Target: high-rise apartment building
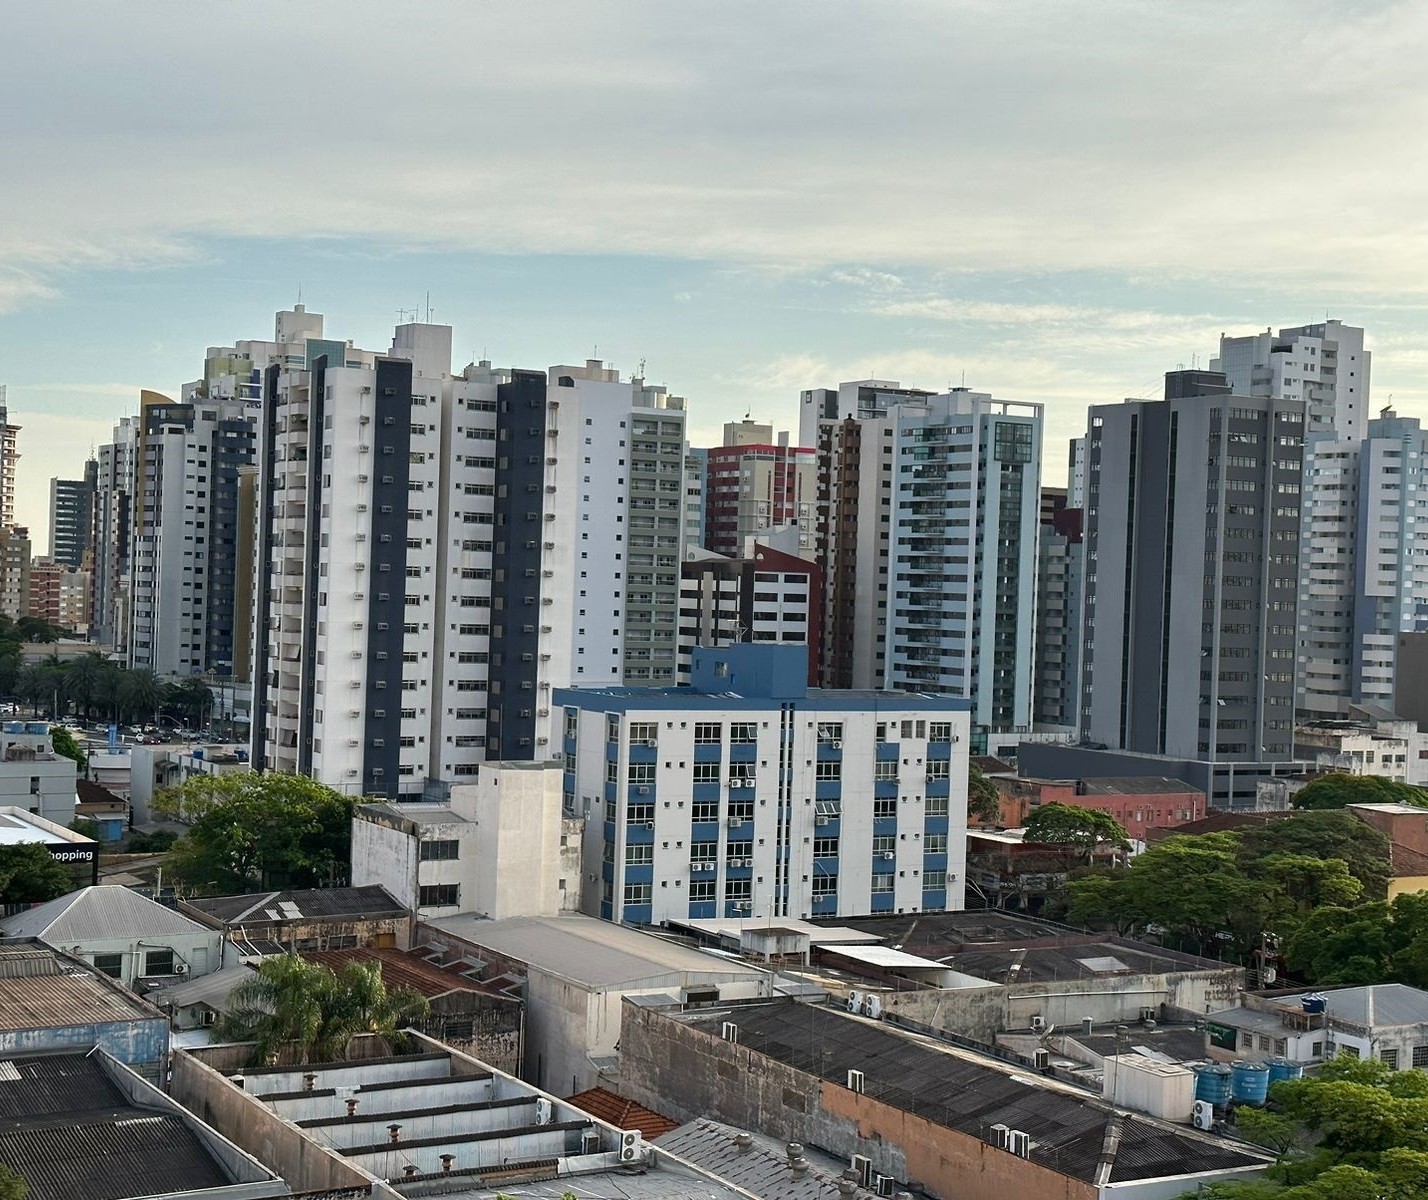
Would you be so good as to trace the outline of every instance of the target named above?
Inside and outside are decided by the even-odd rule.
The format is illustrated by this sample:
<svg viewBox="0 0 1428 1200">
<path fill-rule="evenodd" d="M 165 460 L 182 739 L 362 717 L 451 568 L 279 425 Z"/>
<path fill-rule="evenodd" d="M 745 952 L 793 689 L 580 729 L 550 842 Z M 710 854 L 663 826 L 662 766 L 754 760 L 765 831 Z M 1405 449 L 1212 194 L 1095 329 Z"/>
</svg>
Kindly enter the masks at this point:
<svg viewBox="0 0 1428 1200">
<path fill-rule="evenodd" d="M 1222 374 L 1199 371 L 1168 374 L 1165 399 L 1091 407 L 1087 445 L 1081 732 L 1112 748 L 1201 760 L 1283 761 L 1291 757 L 1305 400 L 1234 395 Z"/>
<path fill-rule="evenodd" d="M 845 916 L 962 908 L 964 895 L 969 717 L 963 700 L 892 692 L 856 693 L 809 689 L 804 648 L 791 646 L 741 645 L 695 650 L 691 686 L 674 689 L 578 688 L 557 690 L 554 701 L 562 709 L 566 811 L 586 813 L 585 867 L 600 878 L 590 911 L 612 921 L 644 924 L 698 918 Z"/>
<path fill-rule="evenodd" d="M 0 614 L 17 620 L 30 614 L 30 579 L 32 547 L 27 528 L 10 525 L 0 528 Z"/>
<path fill-rule="evenodd" d="M 90 554 L 98 474 L 98 461 L 92 457 L 85 465 L 83 478 L 75 480 L 52 478 L 50 482 L 50 557 L 72 568 L 86 567 L 86 556 Z"/>
<path fill-rule="evenodd" d="M 234 614 L 234 593 L 237 564 L 239 469 L 253 461 L 256 437 L 256 413 L 245 400 L 210 397 L 196 387 L 180 402 L 154 392 L 142 393 L 136 453 L 136 485 L 130 582 L 130 630 L 127 658 L 132 668 L 146 668 L 162 676 L 205 675 L 232 676 L 236 644 L 249 636 L 247 619 Z"/>
<path fill-rule="evenodd" d="M 959 388 L 939 395 L 884 381 L 861 381 L 803 393 L 801 437 L 819 446 L 818 549 L 826 568 L 823 679 L 829 686 L 891 688 L 954 694 L 971 699 L 973 726 L 1002 731 L 1031 726 L 1031 662 L 1034 644 L 1042 409 Z"/>
<path fill-rule="evenodd" d="M 129 639 L 130 564 L 133 546 L 134 491 L 138 443 L 138 418 L 124 416 L 114 428 L 112 442 L 98 446 L 96 486 L 91 544 L 92 564 L 92 596 L 90 608 L 93 640 L 127 655 Z"/>
<path fill-rule="evenodd" d="M 87 636 L 90 622 L 91 583 L 89 570 L 76 569 L 50 557 L 36 557 L 31 560 L 29 578 L 29 614 L 82 637 Z"/>
<path fill-rule="evenodd" d="M 17 464 L 20 457 L 17 446 L 19 426 L 11 424 L 9 420 L 5 385 L 0 385 L 0 529 L 7 529 L 13 526 L 15 521 L 15 485 Z"/>
<path fill-rule="evenodd" d="M 1042 731 L 1074 731 L 1078 722 L 1080 686 L 1081 594 L 1084 561 L 1083 510 L 1069 505 L 1067 488 L 1042 487 L 1038 558 L 1036 645 L 1033 678 L 1033 722 Z"/>
<path fill-rule="evenodd" d="M 817 455 L 812 448 L 790 446 L 787 432 L 775 436 L 772 426 L 747 420 L 725 424 L 722 445 L 705 451 L 702 546 L 726 557 L 740 554 L 747 538 L 761 535 L 772 528 L 794 526 L 811 535 L 816 525 Z M 700 534 L 692 530 L 687 533 L 692 543 Z"/>
</svg>

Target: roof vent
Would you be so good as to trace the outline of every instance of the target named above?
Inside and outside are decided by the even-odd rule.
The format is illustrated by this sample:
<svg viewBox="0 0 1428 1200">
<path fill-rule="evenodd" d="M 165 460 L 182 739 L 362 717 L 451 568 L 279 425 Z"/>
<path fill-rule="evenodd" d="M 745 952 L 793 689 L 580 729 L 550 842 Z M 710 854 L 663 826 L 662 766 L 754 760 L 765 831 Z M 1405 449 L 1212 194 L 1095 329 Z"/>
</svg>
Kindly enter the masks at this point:
<svg viewBox="0 0 1428 1200">
<path fill-rule="evenodd" d="M 752 1148 L 754 1143 L 754 1139 L 750 1133 L 746 1131 L 739 1131 L 733 1139 L 734 1146 L 741 1151 L 746 1151 Z"/>
<path fill-rule="evenodd" d="M 389 1138 L 389 1142 L 394 1144 L 400 1141 L 401 1124 L 394 1123 L 388 1125 Z"/>
</svg>

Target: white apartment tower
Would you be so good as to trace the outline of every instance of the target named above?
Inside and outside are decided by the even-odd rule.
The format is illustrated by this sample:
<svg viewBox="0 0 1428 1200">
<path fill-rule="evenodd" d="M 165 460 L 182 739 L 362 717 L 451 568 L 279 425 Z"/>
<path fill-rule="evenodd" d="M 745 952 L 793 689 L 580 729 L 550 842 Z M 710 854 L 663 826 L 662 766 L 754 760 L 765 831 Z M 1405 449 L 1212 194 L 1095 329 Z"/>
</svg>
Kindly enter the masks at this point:
<svg viewBox="0 0 1428 1200">
<path fill-rule="evenodd" d="M 133 547 L 134 492 L 138 441 L 138 418 L 124 416 L 114 428 L 112 442 L 97 447 L 97 471 L 92 528 L 93 565 L 91 610 L 94 640 L 127 655 L 129 634 L 130 559 Z"/>
<path fill-rule="evenodd" d="M 1042 419 L 1041 405 L 1003 401 L 961 388 L 940 394 L 903 389 L 888 381 L 862 381 L 804 394 L 802 438 L 814 437 L 819 447 L 819 547 L 826 565 L 823 677 L 831 686 L 887 688 L 958 695 L 971 700 L 973 726 L 1003 731 L 1031 726 Z"/>
</svg>

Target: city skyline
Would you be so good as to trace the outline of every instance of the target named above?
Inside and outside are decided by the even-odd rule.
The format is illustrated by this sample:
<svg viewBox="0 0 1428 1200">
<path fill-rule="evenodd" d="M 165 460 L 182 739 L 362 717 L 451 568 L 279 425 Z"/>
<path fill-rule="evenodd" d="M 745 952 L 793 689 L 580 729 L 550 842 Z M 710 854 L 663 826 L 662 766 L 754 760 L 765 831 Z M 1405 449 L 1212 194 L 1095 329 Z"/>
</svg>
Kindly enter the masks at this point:
<svg viewBox="0 0 1428 1200">
<path fill-rule="evenodd" d="M 204 346 L 262 335 L 272 310 L 302 299 L 358 344 L 384 345 L 401 307 L 453 325 L 458 358 L 535 368 L 595 355 L 689 397 L 692 441 L 714 445 L 721 422 L 744 414 L 791 429 L 799 391 L 872 375 L 935 390 L 958 384 L 1045 406 L 1051 443 L 1082 433 L 1088 405 L 1157 394 L 1162 371 L 1210 356 L 1220 336 L 1334 316 L 1372 331 L 1378 403 L 1425 416 L 1423 248 L 1413 234 L 1421 171 L 1407 159 L 1422 108 L 1416 77 L 1428 19 L 1407 5 L 1264 7 L 1236 15 L 1233 35 L 1213 13 L 1126 4 L 1077 13 L 1057 6 L 853 7 L 835 24 L 814 7 L 732 10 L 724 28 L 692 27 L 669 8 L 630 5 L 601 15 L 555 5 L 534 14 L 499 5 L 401 23 L 376 10 L 362 14 L 368 38 L 318 40 L 307 61 L 323 88 L 294 93 L 283 63 L 244 57 L 241 75 L 208 74 L 215 46 L 257 44 L 291 20 L 268 4 L 225 13 L 223 29 L 173 13 L 152 22 L 81 6 L 30 12 L 0 56 L 7 142 L 21 163 L 0 203 L 0 370 L 21 435 L 17 516 L 45 546 L 48 478 L 79 476 L 86 452 L 147 388 L 171 395 L 198 371 Z M 1332 41 L 1336 71 L 1302 72 L 1300 51 Z M 404 86 L 367 89 L 379 45 Z M 420 56 L 434 44 L 474 47 L 469 65 Z M 1062 456 L 1052 455 L 1046 482 L 1059 482 Z"/>
</svg>

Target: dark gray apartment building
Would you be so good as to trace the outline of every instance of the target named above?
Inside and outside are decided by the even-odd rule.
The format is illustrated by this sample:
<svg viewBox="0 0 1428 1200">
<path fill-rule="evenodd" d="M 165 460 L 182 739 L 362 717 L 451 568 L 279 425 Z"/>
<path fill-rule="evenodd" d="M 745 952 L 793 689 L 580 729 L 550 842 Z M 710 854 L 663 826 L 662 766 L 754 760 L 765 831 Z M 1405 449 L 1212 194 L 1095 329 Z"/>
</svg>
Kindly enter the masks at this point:
<svg viewBox="0 0 1428 1200">
<path fill-rule="evenodd" d="M 1091 408 L 1086 455 L 1085 584 L 1080 714 L 1083 737 L 1111 748 L 1197 760 L 1282 761 L 1292 757 L 1296 611 L 1305 402 L 1297 400 L 1232 395 L 1223 374 L 1203 370 L 1170 372 L 1162 401 L 1134 400 Z"/>
</svg>

